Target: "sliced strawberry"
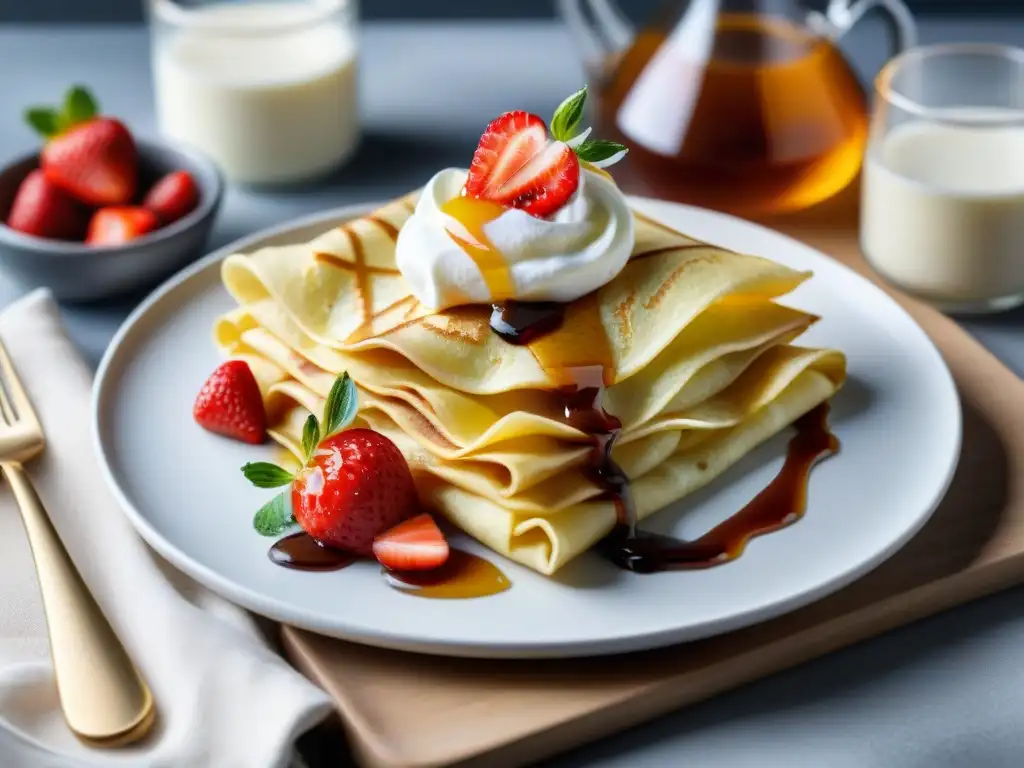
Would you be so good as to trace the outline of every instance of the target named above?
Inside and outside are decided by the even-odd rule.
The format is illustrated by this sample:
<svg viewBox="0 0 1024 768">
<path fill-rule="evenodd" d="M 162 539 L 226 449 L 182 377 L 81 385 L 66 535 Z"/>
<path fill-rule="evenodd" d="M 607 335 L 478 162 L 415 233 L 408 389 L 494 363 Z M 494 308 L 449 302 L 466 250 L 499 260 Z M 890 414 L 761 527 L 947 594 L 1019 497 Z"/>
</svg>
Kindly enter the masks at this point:
<svg viewBox="0 0 1024 768">
<path fill-rule="evenodd" d="M 563 142 L 552 142 L 532 158 L 510 178 L 502 184 L 497 191 L 489 193 L 489 199 L 501 204 L 523 210 L 536 217 L 550 216 L 570 201 L 580 182 L 580 162 L 574 150 Z"/>
<path fill-rule="evenodd" d="M 416 571 L 429 570 L 440 567 L 448 560 L 450 550 L 447 541 L 432 517 L 427 514 L 421 514 L 378 536 L 373 542 L 373 554 L 384 567 L 396 571 Z"/>
<path fill-rule="evenodd" d="M 165 225 L 182 218 L 193 210 L 198 202 L 198 188 L 192 175 L 187 171 L 175 171 L 164 176 L 154 184 L 147 194 L 142 205 L 156 214 Z"/>
<path fill-rule="evenodd" d="M 90 221 L 85 243 L 93 245 L 119 245 L 144 235 L 158 228 L 161 222 L 155 213 L 145 208 L 132 206 L 116 206 L 98 209 Z"/>
<path fill-rule="evenodd" d="M 39 237 L 66 240 L 81 240 L 85 232 L 88 219 L 88 212 L 63 191 L 48 181 L 41 170 L 35 170 L 28 174 L 19 187 L 8 216 L 7 225 L 13 229 Z"/>
<path fill-rule="evenodd" d="M 121 205 L 129 203 L 134 196 L 137 182 L 138 155 L 132 135 L 122 123 L 112 118 L 98 117 L 76 125 L 50 139 L 41 152 L 41 165 L 48 179 L 81 202 L 93 206 Z"/>
<path fill-rule="evenodd" d="M 547 145 L 547 128 L 542 118 L 524 111 L 512 111 L 499 116 L 488 125 L 479 143 L 472 160 L 466 184 L 466 193 L 471 196 L 488 199 L 509 179 Z"/>
<path fill-rule="evenodd" d="M 266 420 L 261 392 L 255 378 L 247 363 L 233 359 L 223 364 L 214 371 L 200 390 L 193 407 L 193 417 L 200 426 L 212 432 L 247 443 L 258 444 L 265 440 Z"/>
</svg>

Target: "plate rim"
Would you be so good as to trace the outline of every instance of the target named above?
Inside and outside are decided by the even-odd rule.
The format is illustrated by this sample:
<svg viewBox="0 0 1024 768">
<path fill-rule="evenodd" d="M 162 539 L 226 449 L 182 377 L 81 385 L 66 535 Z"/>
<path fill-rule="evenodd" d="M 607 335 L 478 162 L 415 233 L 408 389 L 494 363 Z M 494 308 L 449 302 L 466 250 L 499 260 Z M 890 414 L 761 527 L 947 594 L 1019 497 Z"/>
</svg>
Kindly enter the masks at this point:
<svg viewBox="0 0 1024 768">
<path fill-rule="evenodd" d="M 220 596 L 268 619 L 331 637 L 381 648 L 451 657 L 504 659 L 579 658 L 642 651 L 719 635 L 791 613 L 842 589 L 881 565 L 910 541 L 926 524 L 947 493 L 960 459 L 962 447 L 962 402 L 950 370 L 934 342 L 906 310 L 878 285 L 820 250 L 769 227 L 715 211 L 653 198 L 629 196 L 631 206 L 675 208 L 754 229 L 760 235 L 785 240 L 790 246 L 812 252 L 833 268 L 860 282 L 907 319 L 944 376 L 940 388 L 952 396 L 952 451 L 943 472 L 943 479 L 927 508 L 896 538 L 872 556 L 809 589 L 776 598 L 753 609 L 732 613 L 700 625 L 700 632 L 671 628 L 660 631 L 618 635 L 604 640 L 549 642 L 532 644 L 467 641 L 426 641 L 404 632 L 340 628 L 337 621 L 318 621 L 304 609 L 295 609 L 231 579 L 182 552 L 146 519 L 117 480 L 103 438 L 104 393 L 114 385 L 109 379 L 123 344 L 144 318 L 172 292 L 219 264 L 227 257 L 298 229 L 356 218 L 378 207 L 381 203 L 351 204 L 305 215 L 260 230 L 227 243 L 170 276 L 127 315 L 106 348 L 95 375 L 90 406 L 91 438 L 105 483 L 138 534 L 171 565 Z"/>
</svg>

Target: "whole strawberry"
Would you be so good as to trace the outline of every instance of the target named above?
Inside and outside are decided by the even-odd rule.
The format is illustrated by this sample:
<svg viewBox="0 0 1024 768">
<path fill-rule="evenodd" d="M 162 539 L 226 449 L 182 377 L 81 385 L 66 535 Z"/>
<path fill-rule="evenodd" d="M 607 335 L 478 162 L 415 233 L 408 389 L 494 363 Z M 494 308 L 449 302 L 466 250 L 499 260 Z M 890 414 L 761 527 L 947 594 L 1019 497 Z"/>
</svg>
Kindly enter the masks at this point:
<svg viewBox="0 0 1024 768">
<path fill-rule="evenodd" d="M 223 364 L 214 371 L 204 384 L 197 396 L 193 406 L 193 417 L 198 424 L 209 431 L 243 442 L 258 444 L 264 442 L 266 429 L 266 418 L 260 389 L 253 373 L 245 361 L 233 360 Z"/>
<path fill-rule="evenodd" d="M 294 522 L 323 545 L 364 556 L 372 555 L 374 538 L 414 515 L 417 510 L 417 494 L 410 469 L 402 453 L 389 438 L 372 430 L 359 428 L 340 431 L 354 420 L 357 409 L 357 395 L 351 379 L 346 374 L 337 379 L 327 399 L 323 422 L 325 438 L 321 438 L 320 423 L 314 414 L 308 417 L 303 433 L 302 446 L 305 459 L 303 467 L 294 475 L 275 465 L 263 462 L 246 464 L 241 470 L 254 485 L 266 488 L 290 485 L 290 490 L 261 509 L 254 523 L 257 530 L 266 535 L 276 535 Z"/>
<path fill-rule="evenodd" d="M 183 170 L 169 173 L 156 182 L 143 200 L 143 206 L 156 214 L 162 223 L 168 224 L 182 218 L 192 211 L 198 203 L 198 188 L 194 178 L 189 172 Z"/>
<path fill-rule="evenodd" d="M 49 181 L 41 170 L 35 170 L 28 174 L 19 187 L 7 218 L 7 225 L 13 229 L 38 237 L 65 240 L 80 240 L 85 231 L 88 220 L 87 212 L 76 201 Z"/>
<path fill-rule="evenodd" d="M 82 203 L 95 207 L 127 204 L 134 198 L 137 186 L 138 154 L 132 135 L 122 123 L 114 118 L 99 116 L 98 106 L 89 92 L 81 86 L 75 86 L 68 93 L 60 109 L 37 107 L 29 109 L 26 114 L 27 121 L 47 141 L 40 156 L 42 169 L 48 180 Z"/>
</svg>

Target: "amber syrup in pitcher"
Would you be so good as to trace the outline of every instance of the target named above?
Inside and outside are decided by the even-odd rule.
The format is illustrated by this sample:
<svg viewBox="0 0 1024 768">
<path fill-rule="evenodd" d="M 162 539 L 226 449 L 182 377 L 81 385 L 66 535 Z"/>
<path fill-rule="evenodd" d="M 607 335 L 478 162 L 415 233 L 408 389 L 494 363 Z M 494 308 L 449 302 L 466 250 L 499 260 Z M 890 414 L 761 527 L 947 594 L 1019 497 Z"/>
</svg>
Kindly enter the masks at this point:
<svg viewBox="0 0 1024 768">
<path fill-rule="evenodd" d="M 859 171 L 867 134 L 867 104 L 865 95 L 852 70 L 834 44 L 783 18 L 743 14 L 722 14 L 714 25 L 713 37 L 687 34 L 685 21 L 672 32 L 647 31 L 639 34 L 631 47 L 609 65 L 598 86 L 600 131 L 632 147 L 629 158 L 616 169 L 616 178 L 626 191 L 752 216 L 798 210 L 824 200 L 847 186 Z"/>
</svg>

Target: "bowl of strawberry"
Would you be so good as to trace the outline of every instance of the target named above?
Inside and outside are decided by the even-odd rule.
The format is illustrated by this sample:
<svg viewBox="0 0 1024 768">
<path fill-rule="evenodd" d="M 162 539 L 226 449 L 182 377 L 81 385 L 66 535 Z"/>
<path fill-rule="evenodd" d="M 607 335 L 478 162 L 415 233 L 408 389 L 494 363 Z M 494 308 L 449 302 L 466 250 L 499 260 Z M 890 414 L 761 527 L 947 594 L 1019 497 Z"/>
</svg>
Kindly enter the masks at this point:
<svg viewBox="0 0 1024 768">
<path fill-rule="evenodd" d="M 0 265 L 25 284 L 48 286 L 59 299 L 78 301 L 98 300 L 149 287 L 198 256 L 204 249 L 222 199 L 223 183 L 216 165 L 194 150 L 166 142 L 136 138 L 119 119 L 102 115 L 89 91 L 78 86 L 71 88 L 58 108 L 31 107 L 24 116 L 43 141 L 40 149 L 13 161 L 0 171 Z"/>
</svg>

